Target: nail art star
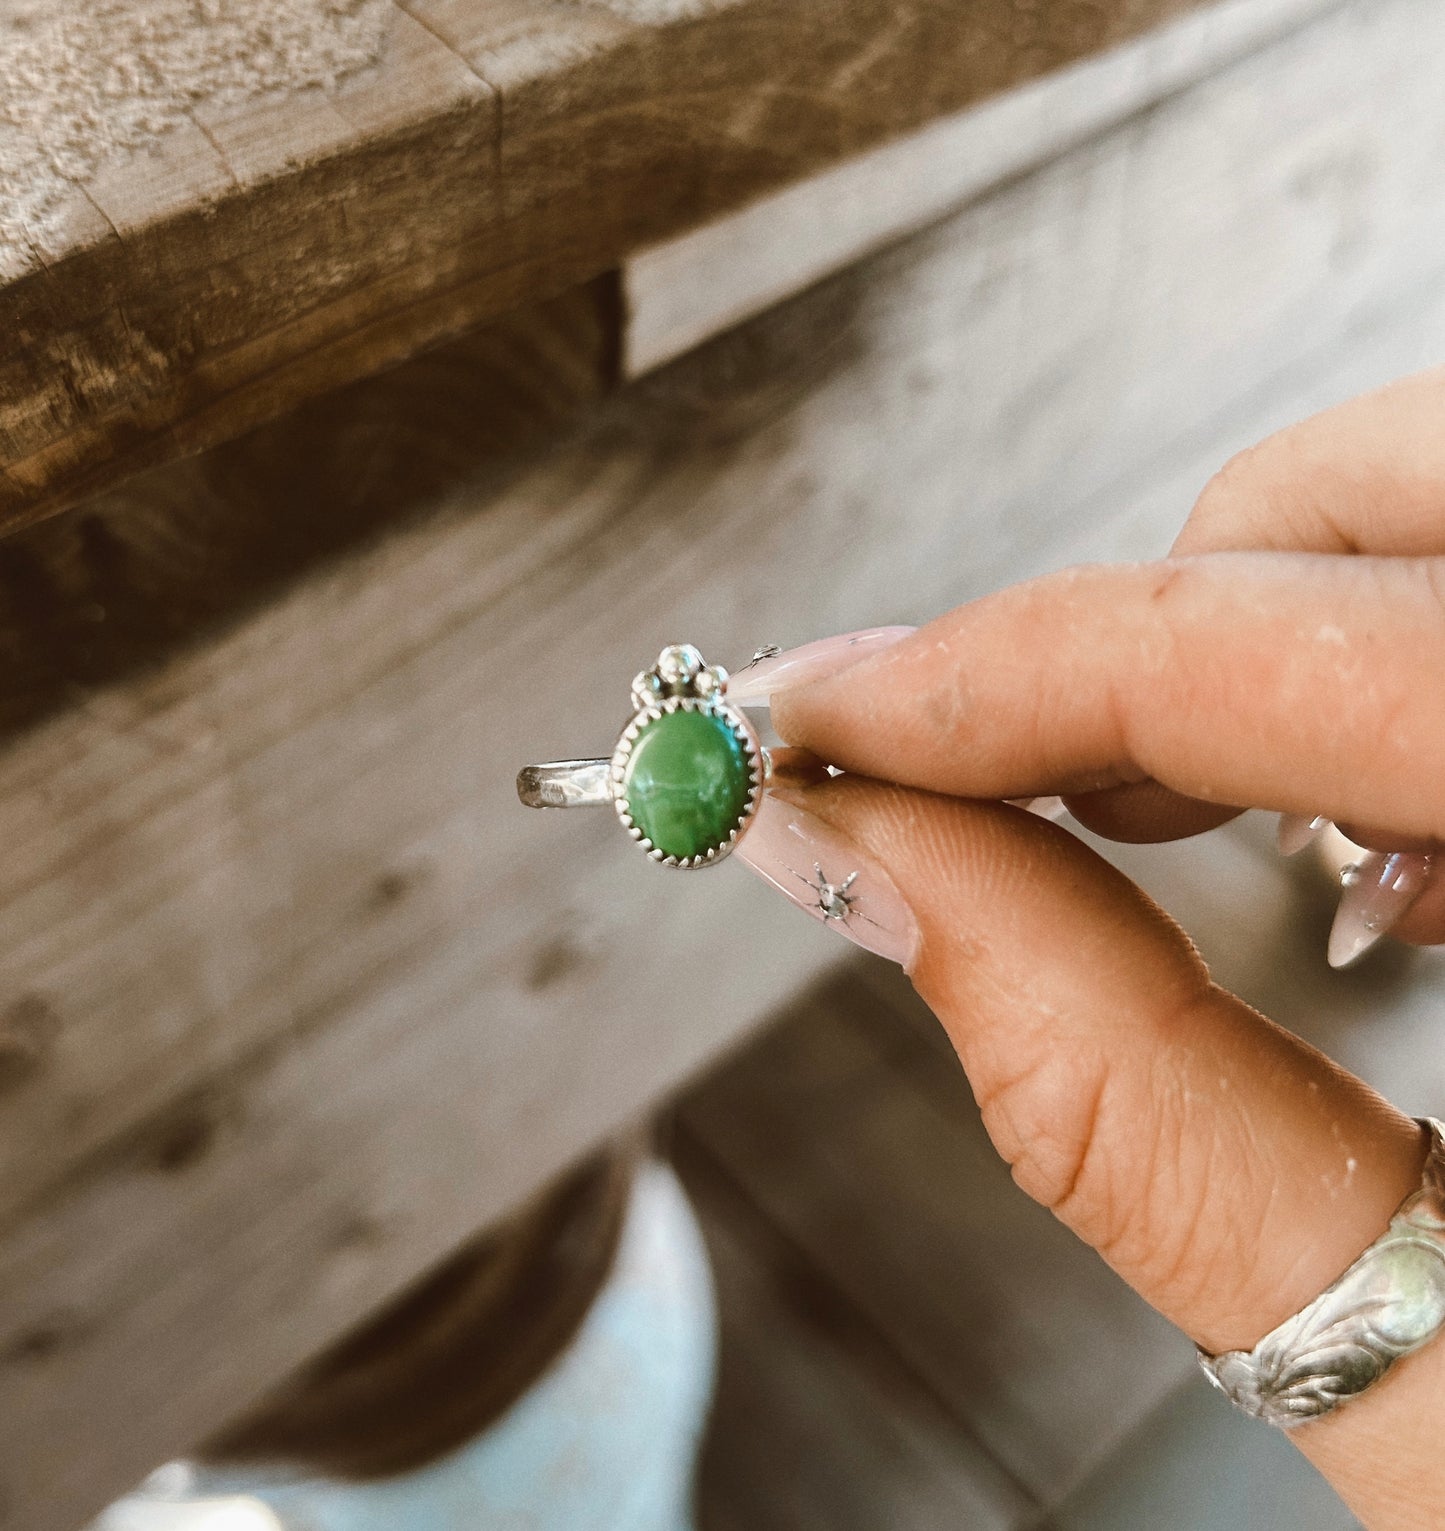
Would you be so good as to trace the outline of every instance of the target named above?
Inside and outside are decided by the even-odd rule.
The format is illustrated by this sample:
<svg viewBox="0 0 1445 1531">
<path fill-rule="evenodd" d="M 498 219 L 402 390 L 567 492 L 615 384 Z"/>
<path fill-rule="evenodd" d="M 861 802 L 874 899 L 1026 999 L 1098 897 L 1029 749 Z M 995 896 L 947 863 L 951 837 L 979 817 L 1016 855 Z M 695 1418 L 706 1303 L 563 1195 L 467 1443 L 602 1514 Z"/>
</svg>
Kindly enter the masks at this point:
<svg viewBox="0 0 1445 1531">
<path fill-rule="evenodd" d="M 847 875 L 840 883 L 834 884 L 828 880 L 820 864 L 814 862 L 815 879 L 808 878 L 794 870 L 792 874 L 800 879 L 817 897 L 816 910 L 827 920 L 843 923 L 853 915 L 863 919 L 868 918 L 854 908 L 859 896 L 849 892 L 860 874 L 856 870 Z M 868 923 L 877 923 L 869 919 Z"/>
</svg>

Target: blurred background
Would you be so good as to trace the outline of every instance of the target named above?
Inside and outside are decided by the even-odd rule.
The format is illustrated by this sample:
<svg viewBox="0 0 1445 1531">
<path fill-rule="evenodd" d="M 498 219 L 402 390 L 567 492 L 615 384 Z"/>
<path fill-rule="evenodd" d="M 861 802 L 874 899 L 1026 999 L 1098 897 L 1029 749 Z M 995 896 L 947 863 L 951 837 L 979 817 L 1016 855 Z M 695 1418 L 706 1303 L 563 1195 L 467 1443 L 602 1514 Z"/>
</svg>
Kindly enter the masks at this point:
<svg viewBox="0 0 1445 1531">
<path fill-rule="evenodd" d="M 529 815 L 515 801 L 520 764 L 610 749 L 634 673 L 670 641 L 737 668 L 759 647 L 926 617 L 1005 583 L 1073 562 L 1158 556 L 1228 456 L 1295 419 L 1439 359 L 1445 337 L 1445 99 L 1437 85 L 1445 12 L 1427 0 L 349 0 L 0 0 L 0 1206 L 0 1527 L 7 1531 L 851 1531 L 1346 1528 L 1354 1522 L 1283 1437 L 1236 1418 L 1197 1373 L 1191 1347 L 1010 1182 L 944 1039 L 899 974 L 788 910 L 738 865 L 677 879 L 633 853 L 610 815 Z M 1416 1112 L 1445 1113 L 1445 1052 L 1433 1044 L 1441 959 L 1383 944 L 1345 973 L 1324 956 L 1347 846 L 1328 836 L 1286 861 L 1261 814 L 1166 848 L 1100 846 L 1189 929 L 1220 980 Z"/>
</svg>

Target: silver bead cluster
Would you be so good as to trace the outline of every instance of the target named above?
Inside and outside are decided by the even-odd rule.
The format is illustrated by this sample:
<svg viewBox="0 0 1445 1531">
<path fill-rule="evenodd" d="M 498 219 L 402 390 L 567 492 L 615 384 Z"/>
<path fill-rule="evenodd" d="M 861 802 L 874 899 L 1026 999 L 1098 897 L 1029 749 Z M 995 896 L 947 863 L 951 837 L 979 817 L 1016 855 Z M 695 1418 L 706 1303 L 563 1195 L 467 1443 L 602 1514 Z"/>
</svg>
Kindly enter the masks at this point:
<svg viewBox="0 0 1445 1531">
<path fill-rule="evenodd" d="M 718 665 L 708 666 L 695 646 L 688 644 L 665 647 L 652 668 L 640 672 L 633 680 L 631 694 L 634 707 L 640 711 L 669 698 L 682 697 L 711 698 L 720 694 L 728 678 L 727 670 Z"/>
</svg>

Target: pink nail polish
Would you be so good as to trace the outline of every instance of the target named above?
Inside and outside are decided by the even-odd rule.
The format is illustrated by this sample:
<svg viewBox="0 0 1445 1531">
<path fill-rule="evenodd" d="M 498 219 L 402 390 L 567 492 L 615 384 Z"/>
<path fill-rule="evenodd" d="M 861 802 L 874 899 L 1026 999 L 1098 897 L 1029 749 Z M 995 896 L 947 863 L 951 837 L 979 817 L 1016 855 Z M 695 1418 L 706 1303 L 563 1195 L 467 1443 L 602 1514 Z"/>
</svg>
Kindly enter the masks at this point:
<svg viewBox="0 0 1445 1531">
<path fill-rule="evenodd" d="M 733 854 L 796 905 L 857 944 L 908 969 L 916 954 L 919 937 L 917 922 L 891 879 L 875 860 L 859 852 L 849 840 L 811 812 L 769 792 Z"/>
<path fill-rule="evenodd" d="M 1280 854 L 1285 857 L 1292 857 L 1304 849 L 1320 832 L 1329 827 L 1330 820 L 1323 816 L 1306 817 L 1301 815 L 1284 813 L 1279 816 L 1277 828 L 1277 844 Z"/>
<path fill-rule="evenodd" d="M 1052 822 L 1061 822 L 1068 812 L 1062 798 L 1058 796 L 1037 796 L 1032 798 L 1012 799 L 1006 800 L 1012 805 Z"/>
<path fill-rule="evenodd" d="M 1369 852 L 1340 871 L 1343 893 L 1329 936 L 1328 959 L 1331 968 L 1343 968 L 1358 960 L 1394 926 L 1424 890 L 1431 874 L 1433 857 L 1421 854 Z"/>
<path fill-rule="evenodd" d="M 761 706 L 780 690 L 838 673 L 885 649 L 915 631 L 913 627 L 896 626 L 867 629 L 814 642 L 761 659 L 732 675 L 727 682 L 726 693 L 729 701 L 738 706 Z"/>
</svg>

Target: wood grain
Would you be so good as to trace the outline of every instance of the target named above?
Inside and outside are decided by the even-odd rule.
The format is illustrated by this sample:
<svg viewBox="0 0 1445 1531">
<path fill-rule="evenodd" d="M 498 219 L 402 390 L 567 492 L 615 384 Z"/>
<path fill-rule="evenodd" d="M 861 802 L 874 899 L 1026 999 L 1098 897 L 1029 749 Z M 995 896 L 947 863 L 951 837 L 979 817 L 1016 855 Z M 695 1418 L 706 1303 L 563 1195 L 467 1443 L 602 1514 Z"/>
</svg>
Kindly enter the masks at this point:
<svg viewBox="0 0 1445 1531">
<path fill-rule="evenodd" d="M 720 1305 L 720 1377 L 697 1487 L 702 1531 L 734 1526 L 754 1531 L 927 1531 L 951 1525 L 975 1531 L 1014 1531 L 1034 1521 L 1036 1505 L 911 1371 L 836 1284 L 831 1270 L 817 1266 L 726 1172 L 689 1137 L 679 1136 L 673 1154 L 706 1233 Z M 837 1131 L 838 1123 L 814 1122 L 819 1131 Z"/>
<path fill-rule="evenodd" d="M 622 274 L 626 307 L 624 372 L 640 376 L 832 273 L 938 220 L 998 184 L 1058 157 L 1076 145 L 1278 38 L 1329 8 L 1333 0 L 1229 0 L 1154 30 L 1127 47 L 1110 49 L 1072 67 L 1037 79 L 750 202 L 745 208 L 636 252 L 624 262 Z"/>
<path fill-rule="evenodd" d="M 595 276 L 631 250 L 972 101 L 1122 39 L 1189 6 L 1192 0 L 1081 0 L 1041 6 L 992 0 L 960 10 L 943 0 L 838 0 L 823 26 L 809 0 L 704 0 L 681 6 L 545 0 L 413 0 L 395 11 L 378 65 L 345 78 L 331 96 L 285 91 L 222 110 L 203 106 L 147 149 L 105 159 L 75 191 L 72 216 L 32 249 L 4 250 L 0 310 L 0 527 L 14 527 L 107 486 L 149 464 L 231 437 L 317 393 L 372 372 L 501 311 Z"/>
<path fill-rule="evenodd" d="M 1021 1196 L 989 1143 L 958 1066 L 932 1051 L 911 1059 L 911 1035 L 848 980 L 830 987 L 682 1105 L 680 1122 L 809 1261 L 818 1267 L 950 1414 L 1038 1503 L 1048 1503 L 1091 1464 L 1104 1447 L 1140 1421 L 1195 1366 L 1190 1347 L 1048 1214 Z M 1045 1333 L 1039 1316 L 1068 1314 Z"/>
<path fill-rule="evenodd" d="M 83 701 L 107 683 L 152 666 L 169 654 L 236 622 L 309 570 L 433 509 L 438 497 L 469 476 L 504 476 L 528 449 L 553 438 L 614 386 L 620 311 L 614 280 L 606 278 L 522 310 L 396 369 L 325 395 L 240 441 L 129 481 L 63 516 L 0 539 L 0 656 L 7 682 L 0 690 L 0 738 Z"/>
<path fill-rule="evenodd" d="M 0 1525 L 64 1531 L 160 1459 L 211 1433 L 599 1139 L 701 1067 L 835 957 L 827 930 L 777 917 L 764 892 L 736 868 L 672 880 L 630 853 L 609 816 L 524 814 L 510 785 L 519 763 L 604 747 L 621 722 L 624 678 L 663 643 L 686 636 L 721 659 L 879 620 L 907 620 L 1064 558 L 1164 546 L 1210 464 L 1275 418 L 1286 376 L 1323 377 L 1327 359 L 1367 349 L 1377 373 L 1417 359 L 1445 335 L 1435 273 L 1445 220 L 1436 156 L 1444 108 L 1420 59 L 1445 23 L 1423 0 L 1378 0 L 1340 13 L 981 201 L 953 220 L 611 398 L 597 398 L 596 320 L 518 328 L 500 374 L 557 401 L 555 440 L 493 459 L 467 446 L 489 397 L 483 377 L 437 363 L 456 396 L 392 463 L 417 481 L 410 518 L 318 563 L 303 528 L 336 517 L 325 472 L 289 488 L 271 436 L 230 448 L 225 471 L 148 482 L 197 517 L 232 493 L 298 529 L 300 574 L 265 606 L 207 607 L 194 628 L 136 643 L 131 665 L 0 752 L 0 1065 L 8 1082 L 0 1106 Z M 358 441 L 335 416 L 306 443 L 317 464 L 351 463 L 336 485 L 344 501 L 367 476 Z M 699 1000 L 684 978 L 695 965 L 729 975 Z M 84 575 L 59 606 L 93 599 Z"/>
</svg>

